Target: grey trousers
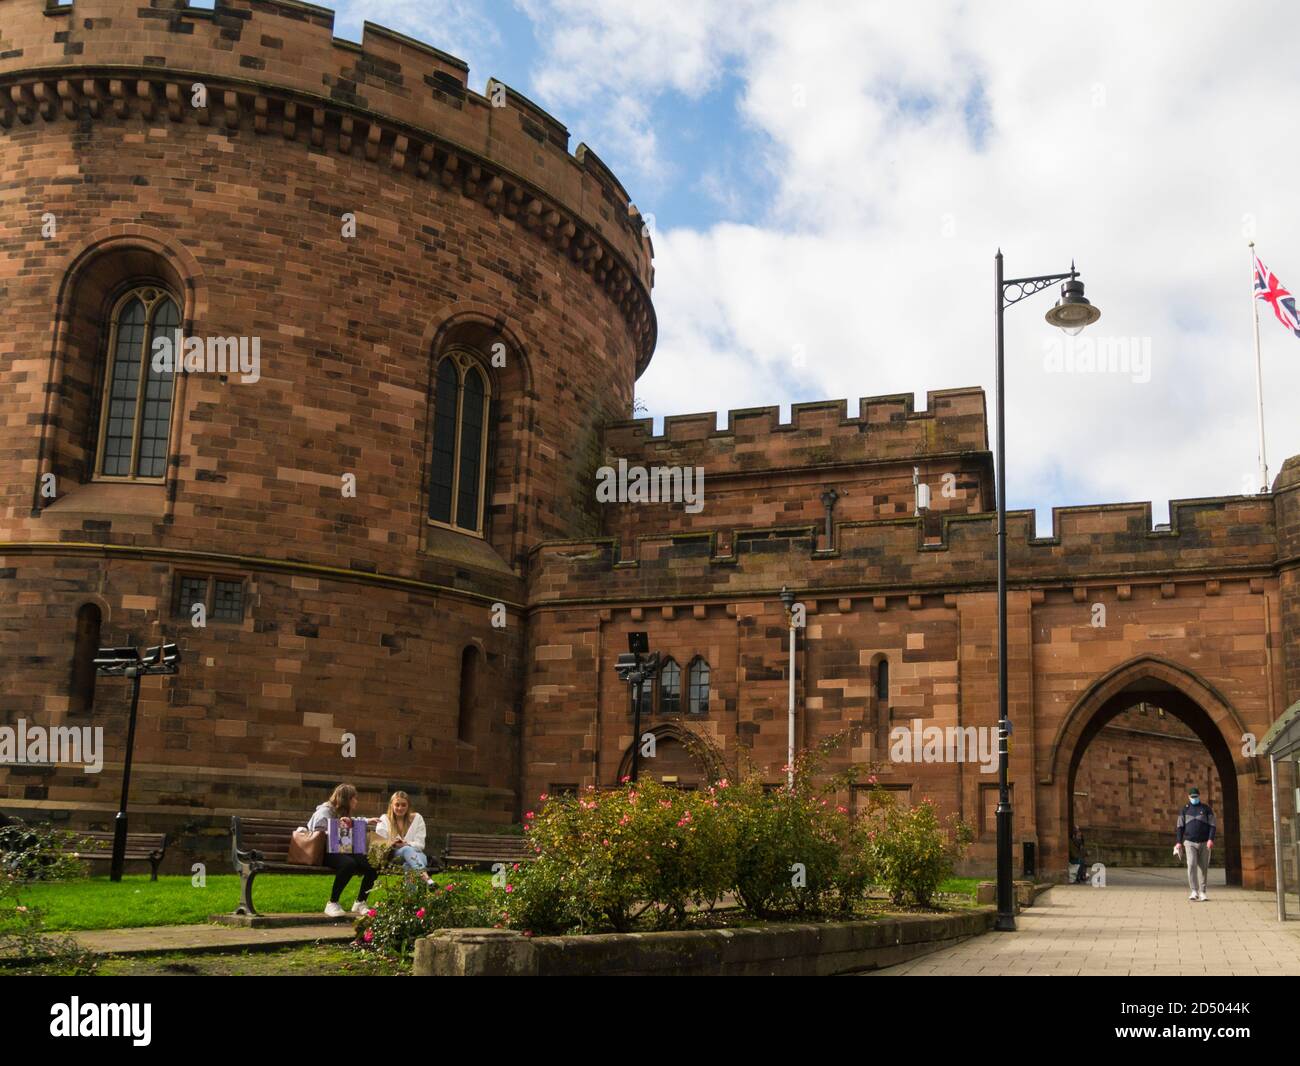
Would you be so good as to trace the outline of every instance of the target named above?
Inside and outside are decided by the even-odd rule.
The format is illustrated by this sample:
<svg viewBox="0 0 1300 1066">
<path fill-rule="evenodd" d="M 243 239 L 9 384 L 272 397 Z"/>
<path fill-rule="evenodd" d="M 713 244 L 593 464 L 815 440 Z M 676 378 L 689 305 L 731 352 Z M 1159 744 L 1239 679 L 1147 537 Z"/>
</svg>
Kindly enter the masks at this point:
<svg viewBox="0 0 1300 1066">
<path fill-rule="evenodd" d="M 1189 889 L 1192 893 L 1205 894 L 1207 890 L 1210 849 L 1206 843 L 1200 843 L 1184 841 L 1183 846 L 1187 865 Z"/>
</svg>

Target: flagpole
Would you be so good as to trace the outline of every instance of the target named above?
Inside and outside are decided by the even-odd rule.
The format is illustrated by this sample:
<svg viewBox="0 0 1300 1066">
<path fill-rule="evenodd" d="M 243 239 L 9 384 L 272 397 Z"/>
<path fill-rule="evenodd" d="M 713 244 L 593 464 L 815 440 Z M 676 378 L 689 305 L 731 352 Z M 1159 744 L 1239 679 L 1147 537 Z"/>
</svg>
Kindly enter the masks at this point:
<svg viewBox="0 0 1300 1066">
<path fill-rule="evenodd" d="M 1252 288 L 1251 294 L 1255 350 L 1259 441 L 1259 454 L 1261 493 L 1267 493 L 1269 489 L 1265 448 L 1264 417 L 1264 407 L 1262 387 L 1262 368 L 1258 311 L 1258 300 L 1255 294 L 1254 280 L 1256 268 L 1255 245 L 1253 240 L 1248 243 L 1251 251 L 1251 266 Z"/>
</svg>

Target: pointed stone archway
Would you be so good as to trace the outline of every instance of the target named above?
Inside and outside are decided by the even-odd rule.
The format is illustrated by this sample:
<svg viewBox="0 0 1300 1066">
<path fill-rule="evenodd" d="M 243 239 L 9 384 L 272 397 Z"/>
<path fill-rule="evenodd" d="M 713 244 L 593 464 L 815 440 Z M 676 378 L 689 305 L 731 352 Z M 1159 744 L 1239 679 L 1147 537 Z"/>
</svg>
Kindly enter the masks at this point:
<svg viewBox="0 0 1300 1066">
<path fill-rule="evenodd" d="M 1226 697 L 1188 667 L 1156 656 L 1141 656 L 1116 667 L 1094 682 L 1075 702 L 1057 732 L 1046 764 L 1049 774 L 1039 782 L 1040 813 L 1046 870 L 1066 869 L 1076 775 L 1083 756 L 1093 738 L 1110 721 L 1142 700 L 1154 703 L 1189 727 L 1205 746 L 1219 776 L 1223 792 L 1222 810 L 1217 811 L 1216 862 L 1225 868 L 1228 884 L 1243 884 L 1243 859 L 1251 887 L 1263 887 L 1255 884 L 1261 861 L 1267 867 L 1268 841 L 1251 840 L 1243 857 L 1241 794 L 1254 786 L 1258 770 L 1252 759 L 1241 755 L 1242 737 L 1248 731 Z M 1175 826 L 1169 826 L 1171 847 Z"/>
<path fill-rule="evenodd" d="M 656 754 L 654 759 L 641 758 L 640 774 L 659 782 L 670 779 L 667 783 L 683 789 L 706 787 L 725 774 L 723 764 L 712 744 L 698 734 L 676 722 L 663 722 L 644 730 L 654 735 Z M 631 773 L 632 746 L 628 745 L 619 764 L 617 781 Z"/>
</svg>

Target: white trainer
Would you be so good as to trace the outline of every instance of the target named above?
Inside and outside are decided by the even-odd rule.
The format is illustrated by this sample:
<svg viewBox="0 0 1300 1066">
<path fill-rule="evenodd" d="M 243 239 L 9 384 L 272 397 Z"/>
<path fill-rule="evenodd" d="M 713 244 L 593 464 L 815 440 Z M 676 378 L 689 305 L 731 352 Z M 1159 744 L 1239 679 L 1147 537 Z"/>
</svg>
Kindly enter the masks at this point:
<svg viewBox="0 0 1300 1066">
<path fill-rule="evenodd" d="M 352 913 L 358 915 L 364 915 L 369 909 L 369 904 L 365 901 L 358 900 L 352 905 L 351 910 Z"/>
<path fill-rule="evenodd" d="M 1198 901 L 1205 901 L 1209 898 L 1206 893 L 1202 892 L 1197 897 Z"/>
<path fill-rule="evenodd" d="M 1193 892 L 1188 897 L 1189 901 L 1196 901 L 1200 898 L 1197 893 Z"/>
<path fill-rule="evenodd" d="M 327 917 L 334 918 L 344 917 L 347 913 L 338 902 L 330 901 L 325 907 L 324 912 Z"/>
</svg>

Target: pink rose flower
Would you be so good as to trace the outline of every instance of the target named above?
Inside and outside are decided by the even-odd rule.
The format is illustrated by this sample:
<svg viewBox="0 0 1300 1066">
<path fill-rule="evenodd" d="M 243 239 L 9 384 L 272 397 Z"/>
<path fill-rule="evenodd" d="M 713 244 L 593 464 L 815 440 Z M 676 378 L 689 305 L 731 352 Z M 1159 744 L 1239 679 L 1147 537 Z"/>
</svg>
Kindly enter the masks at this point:
<svg viewBox="0 0 1300 1066">
<path fill-rule="evenodd" d="M 426 912 L 424 908 L 422 907 L 417 910 L 416 915 L 417 918 L 421 918 L 425 917 Z"/>
<path fill-rule="evenodd" d="M 513 885 L 508 883 L 505 886 L 505 890 L 508 894 L 513 892 Z"/>
<path fill-rule="evenodd" d="M 375 909 L 371 908 L 366 911 L 366 916 L 373 918 L 376 914 Z"/>
<path fill-rule="evenodd" d="M 373 935 L 373 930 L 368 929 L 363 933 L 363 938 L 366 943 L 372 942 L 374 934 Z"/>
</svg>

